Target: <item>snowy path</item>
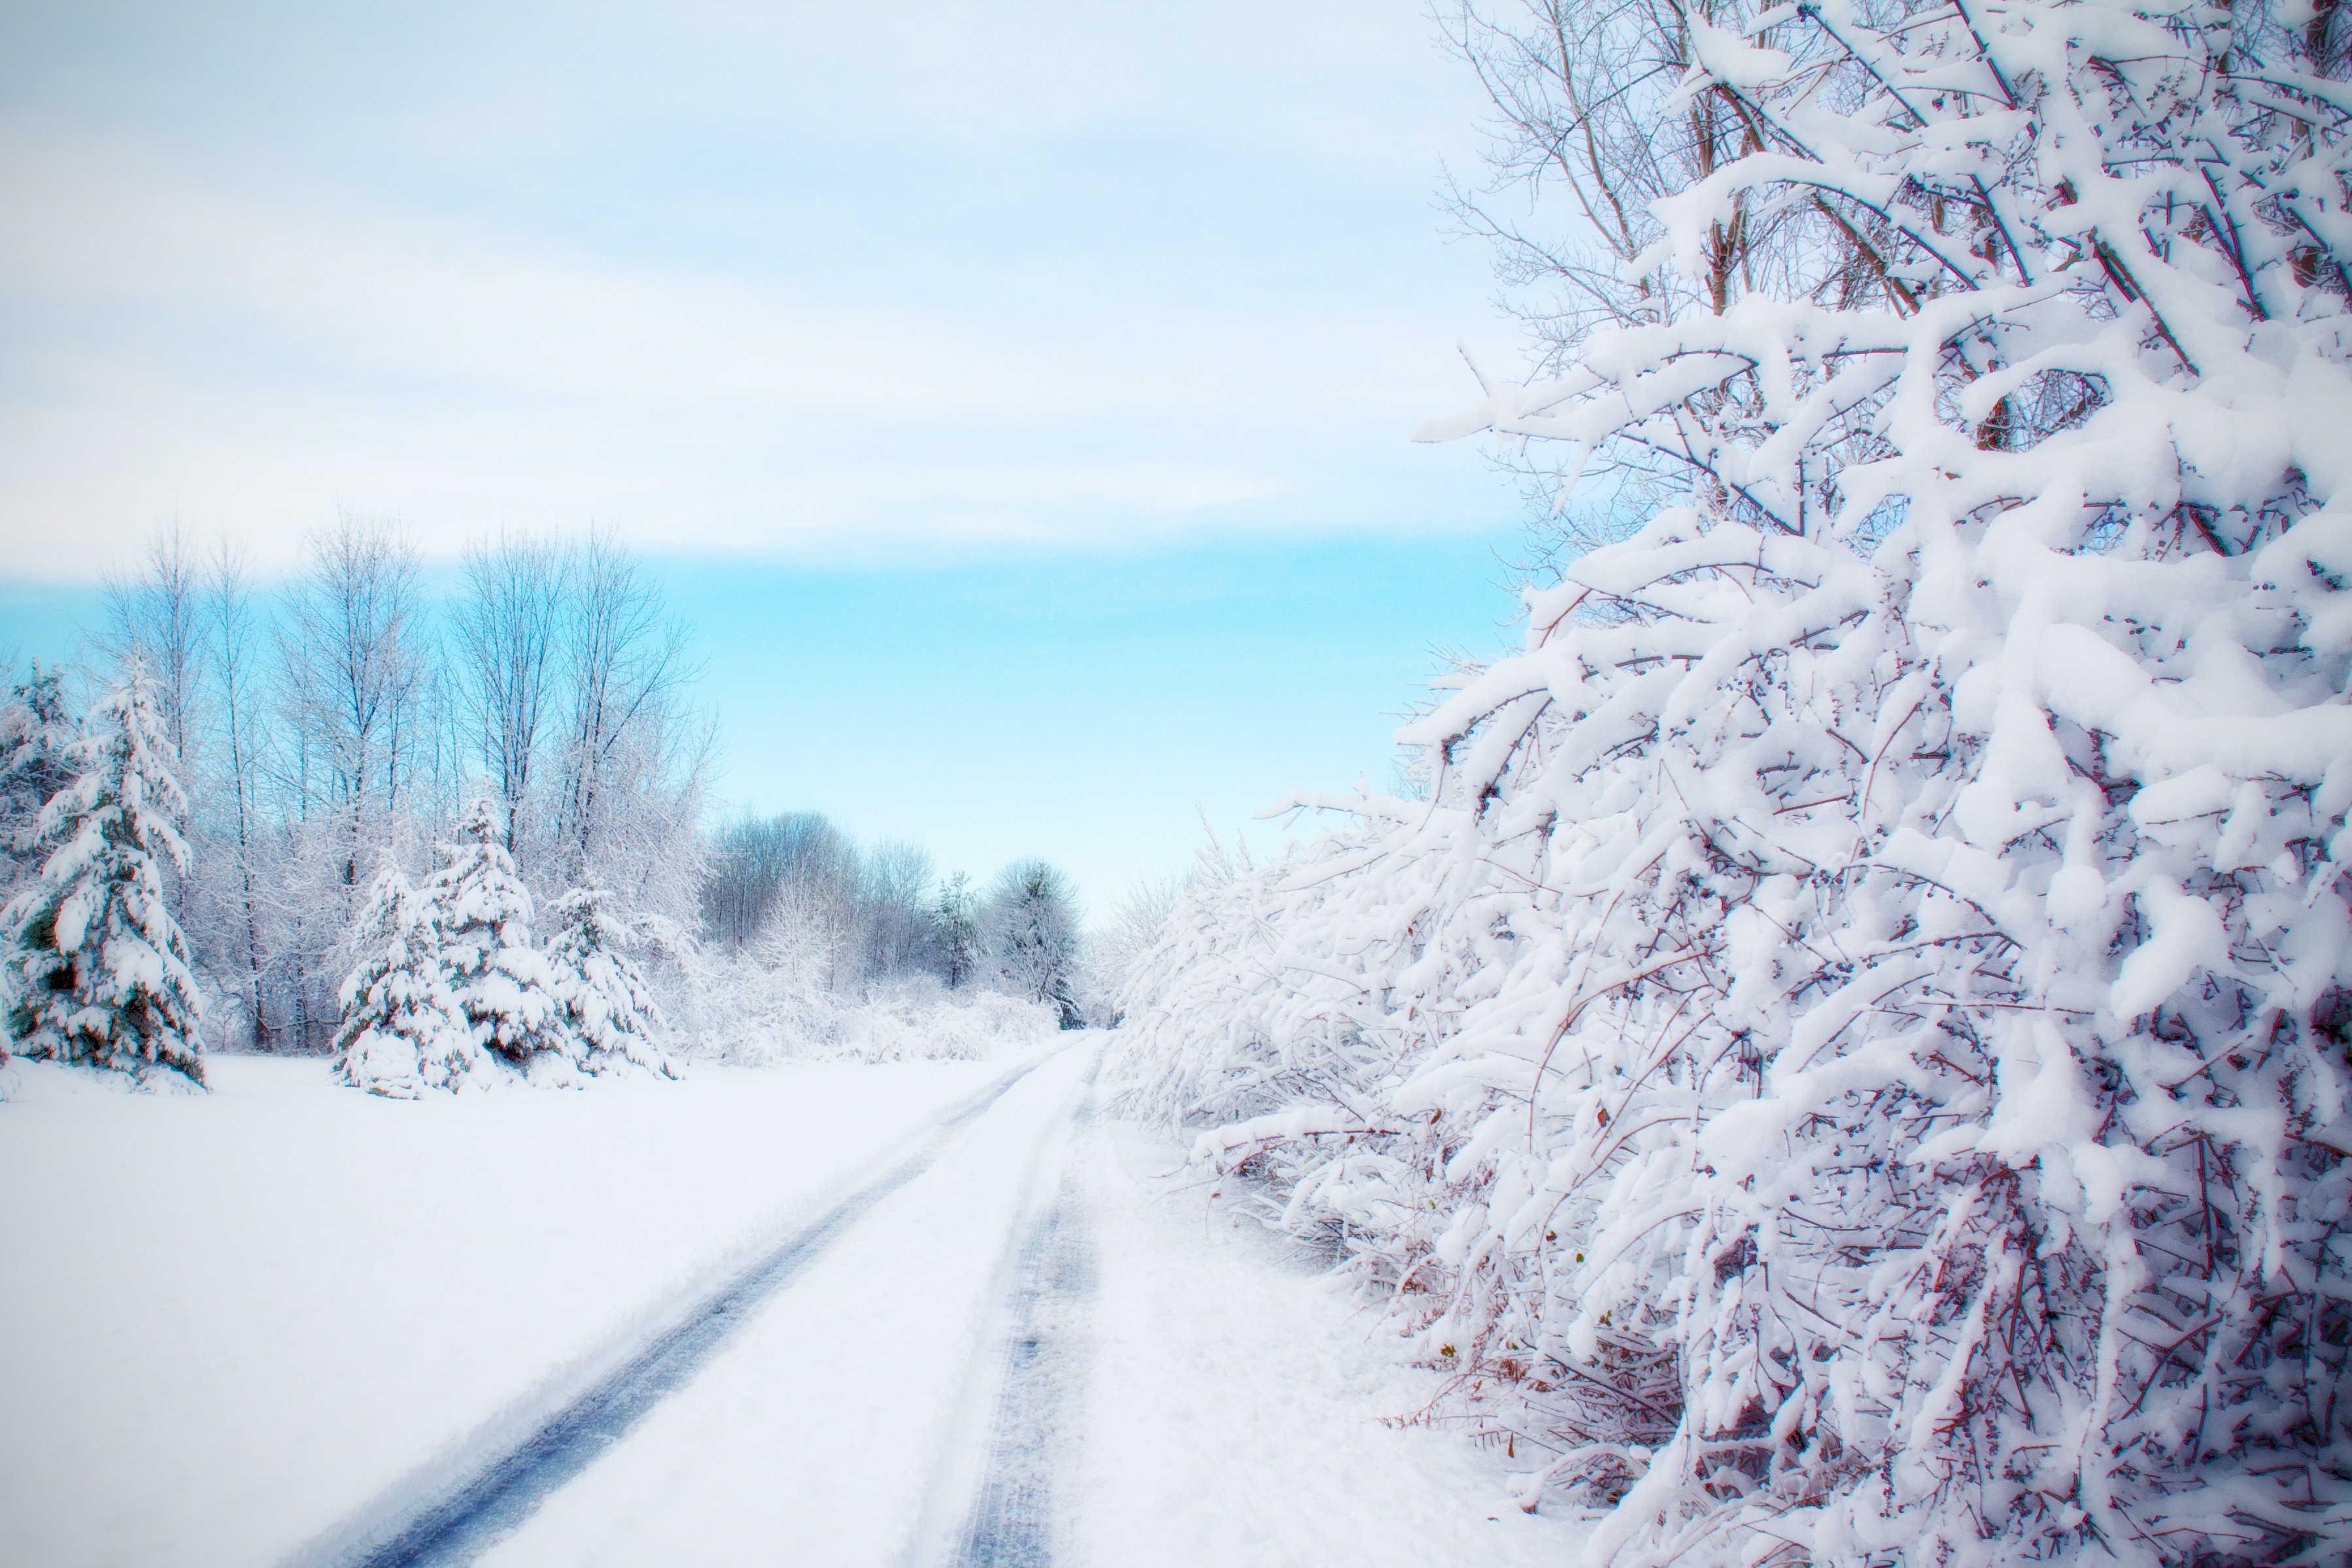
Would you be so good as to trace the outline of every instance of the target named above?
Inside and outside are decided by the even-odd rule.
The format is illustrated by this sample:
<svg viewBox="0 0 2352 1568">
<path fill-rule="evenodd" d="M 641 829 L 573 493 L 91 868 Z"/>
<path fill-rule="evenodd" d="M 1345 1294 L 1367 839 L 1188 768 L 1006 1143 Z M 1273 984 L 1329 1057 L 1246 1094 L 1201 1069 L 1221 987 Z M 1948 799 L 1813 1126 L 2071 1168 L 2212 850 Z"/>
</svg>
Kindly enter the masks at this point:
<svg viewBox="0 0 2352 1568">
<path fill-rule="evenodd" d="M 1047 1564 L 1293 1564 L 1307 1562 L 1559 1562 L 1574 1530 L 1504 1506 L 1500 1474 L 1449 1436 L 1383 1429 L 1377 1419 L 1426 1400 L 1427 1375 L 1368 1361 L 1361 1319 L 1310 1282 L 1275 1242 L 1157 1190 L 1166 1152 L 1130 1144 L 1091 1122 L 1092 1050 L 1067 1050 L 1006 1089 L 919 1174 L 897 1185 L 748 1319 L 696 1376 L 488 1551 L 431 1559 L 509 1568 L 676 1564 L 838 1564 L 845 1568 L 1042 1568 Z"/>
<path fill-rule="evenodd" d="M 1173 1152 L 1092 1117 L 1094 1042 L 1083 1039 L 1017 1075 L 972 1064 L 778 1069 L 625 1092 L 394 1108 L 297 1082 L 297 1063 L 229 1071 L 215 1099 L 167 1104 L 110 1099 L 16 1107 L 0 1177 L 75 1154 L 109 1210 L 74 1237 L 53 1208 L 0 1213 L 0 1238 L 57 1289 L 23 1310 L 38 1332 L 0 1335 L 0 1372 L 21 1394 L 20 1465 L 0 1468 L 0 1559 L 16 1565 L 477 1562 L 493 1568 L 749 1563 L 958 1568 L 1286 1568 L 1295 1563 L 1555 1563 L 1574 1556 L 1579 1527 L 1509 1508 L 1497 1466 L 1449 1435 L 1381 1424 L 1428 1401 L 1431 1374 L 1395 1363 L 1367 1320 L 1284 1247 L 1173 1177 Z M 194 1201 L 158 1198 L 150 1176 L 174 1162 L 247 1175 L 299 1154 L 334 1173 L 330 1191 L 215 1182 Z M 134 1454 L 152 1484 L 128 1493 L 85 1476 L 109 1446 Z M 406 1217 L 415 1169 L 455 1193 L 505 1195 Z M 284 1267 L 255 1274 L 245 1253 L 266 1237 Z M 562 1167 L 565 1185 L 517 1186 L 531 1172 Z"/>
<path fill-rule="evenodd" d="M 1002 1264 L 1029 1213 L 1041 1163 L 1058 1159 L 1092 1053 L 1072 1048 L 1022 1079 L 957 1134 L 931 1165 L 883 1199 L 743 1326 L 694 1380 L 648 1415 L 631 1438 L 603 1454 L 516 1532 L 478 1558 L 487 1568 L 562 1563 L 731 1564 L 900 1563 L 914 1547 L 941 1454 L 960 1434 L 962 1394 L 976 1359 L 990 1348 L 1004 1280 Z"/>
<path fill-rule="evenodd" d="M 945 1559 L 956 1568 L 1043 1568 L 1054 1560 L 1057 1494 L 1076 1473 L 1075 1418 L 1087 1369 L 1094 1268 L 1093 1245 L 1077 1172 L 1062 1173 L 1052 1208 L 1033 1221 L 1020 1247 L 1003 1343 L 997 1360 L 992 1418 L 978 1466 L 961 1466 L 952 1451 L 938 1469 L 933 1510 L 950 1510 L 969 1494 L 971 1505 Z M 1091 1122 L 1090 1108 L 1082 1108 L 1074 1124 L 1082 1129 Z M 915 1556 L 928 1556 L 919 1531 Z M 966 1469 L 977 1469 L 976 1480 L 966 1483 Z"/>
</svg>

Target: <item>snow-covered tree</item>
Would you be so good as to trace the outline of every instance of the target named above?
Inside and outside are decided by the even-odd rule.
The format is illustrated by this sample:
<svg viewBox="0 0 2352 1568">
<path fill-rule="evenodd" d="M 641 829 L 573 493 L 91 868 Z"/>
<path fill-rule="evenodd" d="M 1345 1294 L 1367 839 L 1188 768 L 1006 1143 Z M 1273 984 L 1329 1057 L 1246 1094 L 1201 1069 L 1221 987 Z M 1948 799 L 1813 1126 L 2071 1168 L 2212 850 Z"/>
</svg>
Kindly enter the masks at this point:
<svg viewBox="0 0 2352 1568">
<path fill-rule="evenodd" d="M 1077 987 L 1089 1025 L 1099 1027 L 1113 1027 L 1121 1020 L 1121 999 L 1139 962 L 1151 949 L 1188 885 L 1182 878 L 1168 877 L 1134 883 L 1108 921 L 1089 933 L 1081 983 Z"/>
<path fill-rule="evenodd" d="M 979 916 L 996 984 L 1009 994 L 1055 1008 L 1066 1028 L 1077 1026 L 1082 1021 L 1074 992 L 1083 954 L 1075 897 L 1066 876 L 1044 860 L 1029 859 L 1008 866 L 999 876 Z"/>
<path fill-rule="evenodd" d="M 569 1057 L 579 1068 L 594 1075 L 634 1067 L 675 1079 L 678 1071 L 658 1042 L 667 1028 L 646 981 L 625 950 L 638 938 L 635 928 L 609 911 L 610 895 L 600 889 L 579 889 L 566 893 L 555 907 L 561 928 L 549 946 L 547 957 L 558 1026 Z"/>
<path fill-rule="evenodd" d="M 359 959 L 340 990 L 343 1014 L 335 1037 L 341 1081 L 389 1098 L 414 1099 L 428 1089 L 455 1091 L 483 1080 L 484 1053 L 461 1015 L 445 977 L 443 915 L 436 900 L 412 887 L 388 856 L 377 876 L 354 942 Z"/>
<path fill-rule="evenodd" d="M 183 935 L 165 901 L 159 860 L 184 870 L 188 856 L 176 826 L 187 810 L 160 726 L 153 682 L 142 659 L 126 659 L 121 684 L 92 708 L 84 733 L 64 748 L 64 760 L 79 775 L 45 803 L 27 845 L 43 858 L 38 880 L 12 901 L 0 921 L 7 932 L 7 1036 L 17 1054 L 130 1072 L 147 1082 L 166 1072 L 203 1084 L 200 1037 L 203 1005 Z"/>
<path fill-rule="evenodd" d="M 461 819 L 458 842 L 443 846 L 444 860 L 425 888 L 439 926 L 444 978 L 453 1005 L 475 1045 L 536 1076 L 564 1082 L 571 1077 L 571 1058 L 564 1048 L 549 965 L 532 940 L 533 902 L 502 845 L 503 826 L 490 800 L 477 798 Z"/>
<path fill-rule="evenodd" d="M 1345 797 L 1360 826 L 1266 870 L 1189 895 L 1131 990 L 1122 1069 L 1136 1104 L 1207 1121 L 1202 1152 L 1266 1181 L 1276 1217 L 1342 1246 L 1475 1415 L 1544 1458 L 1526 1500 L 1556 1484 L 1601 1507 L 1589 1563 L 2317 1563 L 2352 1529 L 2352 1062 L 2347 1056 L 2352 783 L 2352 400 L 2345 18 L 2336 6 L 2163 7 L 2115 1 L 1594 7 L 1533 0 L 1510 26 L 1465 10 L 1458 34 L 1504 113 L 1503 170 L 1558 190 L 1579 216 L 1560 245 L 1496 226 L 1517 281 L 1555 284 L 1546 374 L 1425 433 L 1564 444 L 1546 479 L 1568 528 L 1558 584 L 1528 593 L 1526 642 L 1403 732 L 1429 759 L 1429 798 Z M 1603 480 L 1599 511 L 1575 510 L 1579 476 Z"/>
<path fill-rule="evenodd" d="M 26 873 L 37 873 L 38 860 L 27 842 L 47 801 L 79 776 L 67 751 L 80 735 L 80 727 L 68 710 L 61 688 L 60 671 L 33 660 L 26 679 L 15 687 L 10 701 L 0 705 L 0 855 Z"/>
<path fill-rule="evenodd" d="M 931 916 L 931 943 L 940 959 L 944 982 L 951 991 L 975 975 L 982 958 L 982 940 L 978 920 L 978 901 L 969 874 L 959 872 L 941 879 Z"/>
</svg>

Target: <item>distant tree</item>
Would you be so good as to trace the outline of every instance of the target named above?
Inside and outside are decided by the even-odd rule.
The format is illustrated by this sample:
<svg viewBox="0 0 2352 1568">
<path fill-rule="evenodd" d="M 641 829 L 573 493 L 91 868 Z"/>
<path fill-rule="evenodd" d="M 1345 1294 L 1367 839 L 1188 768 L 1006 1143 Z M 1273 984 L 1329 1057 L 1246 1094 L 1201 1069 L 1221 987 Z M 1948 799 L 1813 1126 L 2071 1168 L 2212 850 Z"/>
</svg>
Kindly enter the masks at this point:
<svg viewBox="0 0 2352 1568">
<path fill-rule="evenodd" d="M 1075 994 L 1082 952 L 1075 894 L 1065 875 L 1042 859 L 1028 859 L 1008 866 L 996 880 L 982 912 L 982 923 L 998 983 L 1007 992 L 1056 1008 L 1065 1028 L 1081 1026 L 1083 1020 Z"/>
<path fill-rule="evenodd" d="M 116 659 L 136 653 L 155 683 L 158 731 L 173 748 L 175 770 L 185 779 L 196 770 L 203 730 L 200 696 L 205 685 L 208 650 L 205 610 L 205 566 L 180 525 L 176 523 L 151 538 L 144 558 L 130 575 L 110 575 L 106 583 L 107 625 L 100 640 Z"/>
<path fill-rule="evenodd" d="M 305 818 L 316 816 L 330 836 L 320 846 L 331 858 L 332 879 L 355 903 L 371 847 L 387 840 L 383 821 L 394 810 L 416 758 L 418 700 L 426 665 L 420 563 L 415 546 L 385 526 L 348 517 L 310 541 L 310 562 L 286 595 L 279 648 L 284 704 L 297 746 L 295 783 Z"/>
<path fill-rule="evenodd" d="M 259 721 L 257 687 L 258 626 L 242 556 L 223 542 L 212 563 L 206 605 L 216 698 L 216 778 L 226 786 L 214 791 L 213 867 L 198 868 L 198 878 L 209 887 L 214 910 L 212 961 L 226 990 L 233 986 L 244 1000 L 252 1043 L 265 1049 L 271 1039 L 267 1010 L 264 859 L 271 846 L 262 820 L 262 783 L 270 738 Z"/>
<path fill-rule="evenodd" d="M 131 1072 L 146 1082 L 165 1070 L 203 1084 L 199 1036 L 203 1009 L 184 936 L 166 902 L 158 859 L 184 870 L 189 858 L 176 826 L 187 808 L 160 724 L 155 684 L 141 658 L 127 658 L 121 684 L 92 709 L 87 732 L 65 748 L 64 758 L 79 771 L 74 783 L 53 795 L 40 812 L 30 845 L 45 855 L 38 883 L 15 899 L 5 911 L 8 1039 L 24 1054 Z"/>
<path fill-rule="evenodd" d="M 918 846 L 901 840 L 880 843 L 863 861 L 862 913 L 865 943 L 864 966 L 869 981 L 884 981 L 929 970 L 933 964 L 931 920 L 927 900 L 937 873 L 930 855 Z"/>
<path fill-rule="evenodd" d="M 978 919 L 977 896 L 968 874 L 959 872 L 941 882 L 932 913 L 932 944 L 938 955 L 943 979 L 950 989 L 955 989 L 976 975 L 985 952 Z"/>
<path fill-rule="evenodd" d="M 610 895 L 601 889 L 574 889 L 555 905 L 561 926 L 546 954 L 559 1025 L 570 1059 L 586 1073 L 601 1074 L 633 1066 L 670 1078 L 677 1077 L 677 1068 L 656 1042 L 667 1029 L 645 978 L 624 951 L 638 935 L 629 923 L 609 911 Z"/>
<path fill-rule="evenodd" d="M 542 731 L 553 727 L 557 690 L 557 650 L 562 635 L 569 584 L 566 554 L 549 541 L 505 534 L 470 549 L 463 558 L 461 588 L 450 616 L 463 703 L 496 792 L 505 848 L 520 868 L 529 857 L 530 820 L 542 783 L 534 773 L 546 745 Z"/>
<path fill-rule="evenodd" d="M 467 1083 L 485 1060 L 446 983 L 441 909 L 436 900 L 411 887 L 388 856 L 376 879 L 354 942 L 359 959 L 341 988 L 342 1016 L 334 1044 L 341 1055 L 337 1074 L 343 1083 L 390 1098 L 415 1099 L 426 1089 L 457 1090 Z"/>
<path fill-rule="evenodd" d="M 739 821 L 719 835 L 702 899 L 706 927 L 716 941 L 737 953 L 752 947 L 771 957 L 789 947 L 796 967 L 807 963 L 825 990 L 847 989 L 863 978 L 867 894 L 864 862 L 853 842 L 820 813 L 803 812 Z"/>
<path fill-rule="evenodd" d="M 560 863 L 572 886 L 605 886 L 636 912 L 655 909 L 666 919 L 686 919 L 700 880 L 699 834 L 694 831 L 710 737 L 681 711 L 681 690 L 696 672 L 687 654 L 687 627 L 667 616 L 658 588 L 612 535 L 592 529 L 568 556 L 568 589 L 554 655 L 565 700 L 552 827 L 564 850 Z"/>
<path fill-rule="evenodd" d="M 425 721 L 434 688 L 419 560 L 414 546 L 386 525 L 347 516 L 310 540 L 309 561 L 286 591 L 276 631 L 281 736 L 278 784 L 289 820 L 278 889 L 288 909 L 284 957 L 290 970 L 289 1031 L 302 1045 L 311 1047 L 333 1000 L 321 992 L 337 968 L 367 896 L 364 876 L 380 849 L 394 842 L 415 801 L 408 787 L 434 749 L 436 727 Z"/>
</svg>

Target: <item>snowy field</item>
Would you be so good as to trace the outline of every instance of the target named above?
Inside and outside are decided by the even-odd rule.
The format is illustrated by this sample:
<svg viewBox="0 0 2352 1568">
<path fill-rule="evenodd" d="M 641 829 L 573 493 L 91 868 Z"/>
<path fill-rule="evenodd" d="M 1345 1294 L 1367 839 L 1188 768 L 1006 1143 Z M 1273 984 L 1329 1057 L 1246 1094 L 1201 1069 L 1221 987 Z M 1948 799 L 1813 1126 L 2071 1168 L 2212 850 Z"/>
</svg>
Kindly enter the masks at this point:
<svg viewBox="0 0 2352 1568">
<path fill-rule="evenodd" d="M 478 1560 L 497 1563 L 918 1563 L 952 1557 L 974 1486 L 1006 1457 L 991 1451 L 1018 1239 L 1053 1205 L 1085 1279 L 1055 1312 L 1053 1464 L 1035 1525 L 1057 1561 L 1111 1563 L 1558 1561 L 1576 1527 L 1509 1508 L 1501 1470 L 1451 1436 L 1380 1425 L 1429 1398 L 1429 1376 L 1391 1362 L 1364 1318 L 1278 1246 L 1171 1184 L 1172 1153 L 1091 1118 L 1092 1041 L 1036 1061 L 818 1064 L 698 1071 L 687 1081 L 392 1103 L 333 1088 L 324 1063 L 218 1058 L 210 1097 L 136 1096 L 34 1063 L 0 1125 L 0 1178 L 16 1196 L 0 1227 L 16 1289 L 0 1363 L 16 1441 L 0 1478 L 0 1556 L 16 1565 L 255 1563 L 352 1556 L 353 1521 L 396 1513 L 528 1431 L 546 1401 L 650 1332 L 781 1236 L 921 1147 L 937 1158 L 866 1209 L 768 1297 L 687 1384 L 492 1542 Z M 998 1088 L 983 1110 L 934 1138 L 941 1115 Z"/>
</svg>

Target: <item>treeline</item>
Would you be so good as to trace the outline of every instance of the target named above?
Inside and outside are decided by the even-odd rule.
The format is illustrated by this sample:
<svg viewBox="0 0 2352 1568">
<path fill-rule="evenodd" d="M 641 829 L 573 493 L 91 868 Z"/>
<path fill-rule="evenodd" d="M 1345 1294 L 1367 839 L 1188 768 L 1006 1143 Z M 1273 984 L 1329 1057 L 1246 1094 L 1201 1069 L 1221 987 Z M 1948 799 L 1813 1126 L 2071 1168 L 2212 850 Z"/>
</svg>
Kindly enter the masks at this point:
<svg viewBox="0 0 2352 1568">
<path fill-rule="evenodd" d="M 436 601 L 415 548 L 390 526 L 349 517 L 310 539 L 299 570 L 272 591 L 257 587 L 239 553 L 224 543 L 205 552 L 176 530 L 157 538 L 133 571 L 109 583 L 105 622 L 93 637 L 102 661 L 119 668 L 136 658 L 153 680 L 157 727 L 187 798 L 187 868 L 165 874 L 165 899 L 215 995 L 208 1041 L 266 1049 L 324 1049 L 337 1026 L 352 934 L 382 861 L 421 869 L 476 795 L 494 801 L 500 841 L 533 895 L 550 901 L 572 886 L 605 888 L 634 920 L 689 929 L 704 857 L 698 829 L 712 729 L 685 707 L 685 634 L 641 563 L 603 532 L 566 543 L 509 535 L 481 542 L 463 556 L 453 590 Z M 80 729 L 59 670 L 35 664 L 0 722 L 0 819 L 14 883 L 38 876 L 41 858 L 27 835 L 43 804 L 68 777 L 63 754 Z"/>
<path fill-rule="evenodd" d="M 43 807 L 90 784 L 98 740 L 139 716 L 129 777 L 176 804 L 149 812 L 185 849 L 147 854 L 161 909 L 204 1002 L 203 1047 L 315 1052 L 349 1044 L 352 983 L 402 942 L 388 888 L 413 888 L 421 911 L 457 856 L 493 849 L 524 902 L 547 915 L 593 891 L 603 929 L 625 935 L 688 1035 L 837 1037 L 845 1010 L 877 998 L 982 986 L 1040 1005 L 1067 1027 L 1082 1021 L 1079 914 L 1066 879 L 1044 862 L 1018 862 L 984 889 L 904 841 L 862 849 L 821 816 L 802 813 L 702 829 L 715 724 L 688 707 L 688 634 L 641 563 L 603 532 L 567 542 L 504 534 L 468 549 L 446 587 L 429 583 L 415 548 L 389 526 L 349 517 L 312 537 L 295 573 L 265 590 L 227 545 L 201 550 L 176 530 L 156 538 L 132 571 L 110 581 L 83 702 L 60 668 L 34 663 L 0 713 L 0 902 L 59 878 L 58 824 L 42 829 Z"/>
<path fill-rule="evenodd" d="M 941 878 L 929 852 L 905 841 L 886 841 L 865 852 L 820 813 L 794 813 L 733 822 L 713 837 L 701 898 L 702 926 L 712 942 L 729 954 L 801 971 L 807 981 L 833 994 L 857 996 L 908 980 L 932 979 L 951 990 L 975 981 L 1055 1009 L 1066 1027 L 1081 1021 L 1084 983 L 1078 903 L 1066 876 L 1043 860 L 1015 861 L 983 889 L 962 872 Z"/>
</svg>

